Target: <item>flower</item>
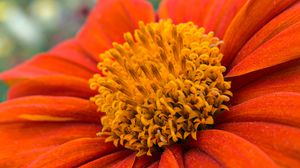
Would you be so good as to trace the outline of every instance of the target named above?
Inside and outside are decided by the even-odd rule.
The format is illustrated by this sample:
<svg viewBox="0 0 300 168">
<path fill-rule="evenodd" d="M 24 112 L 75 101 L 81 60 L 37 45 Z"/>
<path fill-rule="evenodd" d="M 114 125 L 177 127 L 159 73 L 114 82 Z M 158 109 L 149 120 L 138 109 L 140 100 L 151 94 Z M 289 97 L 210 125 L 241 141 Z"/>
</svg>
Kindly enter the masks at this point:
<svg viewBox="0 0 300 168">
<path fill-rule="evenodd" d="M 98 2 L 82 28 L 74 38 L 66 41 L 22 64 L 1 74 L 0 78 L 10 85 L 7 101 L 0 104 L 0 152 L 0 167 L 153 167 L 299 167 L 300 127 L 300 77 L 299 47 L 300 39 L 300 3 L 296 0 L 275 1 L 271 0 L 192 1 L 166 0 L 162 1 L 156 15 L 149 2 L 141 0 L 103 0 Z M 151 109 L 162 115 L 159 119 L 167 125 L 156 128 L 157 132 L 152 140 L 150 126 L 152 117 Z M 187 117 L 193 115 L 190 127 L 179 123 L 187 121 L 186 117 L 180 118 L 181 112 L 186 112 Z M 195 24 L 215 32 L 215 36 L 223 40 L 225 44 L 211 33 L 205 34 L 202 28 L 195 28 Z M 141 128 L 147 130 L 137 139 L 132 129 L 142 132 Z M 133 32 L 136 28 L 135 40 L 127 33 L 124 40 L 123 33 Z M 209 74 L 201 76 L 202 71 L 206 71 L 208 67 Z M 154 93 L 153 101 L 145 97 Z M 203 104 L 199 103 L 198 97 L 204 97 Z M 145 137 L 150 139 L 153 143 L 146 144 Z M 132 131 L 123 130 L 122 123 Z M 140 74 L 134 67 L 141 67 Z M 187 132 L 187 138 L 182 138 L 183 134 Z M 157 27 L 166 24 L 162 29 Z M 167 110 L 169 117 L 164 116 Z M 165 20 L 158 23 L 159 18 Z M 154 62 L 148 64 L 149 59 Z M 148 87 L 152 85 L 152 92 Z M 102 134 L 97 137 L 96 132 Z M 129 119 L 131 124 L 126 123 Z"/>
</svg>

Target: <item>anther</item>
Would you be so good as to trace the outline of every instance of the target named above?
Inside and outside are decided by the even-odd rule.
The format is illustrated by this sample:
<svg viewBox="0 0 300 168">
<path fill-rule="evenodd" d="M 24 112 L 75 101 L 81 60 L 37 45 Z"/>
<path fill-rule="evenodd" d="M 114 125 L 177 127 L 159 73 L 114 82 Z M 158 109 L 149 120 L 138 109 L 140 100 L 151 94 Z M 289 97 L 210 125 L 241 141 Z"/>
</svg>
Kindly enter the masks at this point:
<svg viewBox="0 0 300 168">
<path fill-rule="evenodd" d="M 146 155 L 151 156 L 154 152 L 164 148 L 168 145 L 185 141 L 190 137 L 196 139 L 197 132 L 203 129 L 207 129 L 207 125 L 214 125 L 214 116 L 228 109 L 226 104 L 232 94 L 229 90 L 231 86 L 231 82 L 225 81 L 222 73 L 227 69 L 221 65 L 222 55 L 218 47 L 222 42 L 211 33 L 205 34 L 205 28 L 199 28 L 191 22 L 175 25 L 169 20 L 156 23 L 151 23 L 146 25 L 142 22 L 139 23 L 140 28 L 134 32 L 134 36 L 128 32 L 124 34 L 125 43 L 121 44 L 113 43 L 113 48 L 99 55 L 102 62 L 97 65 L 104 75 L 95 75 L 89 80 L 90 88 L 98 91 L 98 94 L 89 99 L 98 106 L 97 111 L 105 113 L 101 119 L 102 126 L 102 132 L 96 135 L 103 136 L 107 136 L 106 142 L 112 142 L 115 146 L 120 145 L 135 151 L 137 156 Z"/>
</svg>

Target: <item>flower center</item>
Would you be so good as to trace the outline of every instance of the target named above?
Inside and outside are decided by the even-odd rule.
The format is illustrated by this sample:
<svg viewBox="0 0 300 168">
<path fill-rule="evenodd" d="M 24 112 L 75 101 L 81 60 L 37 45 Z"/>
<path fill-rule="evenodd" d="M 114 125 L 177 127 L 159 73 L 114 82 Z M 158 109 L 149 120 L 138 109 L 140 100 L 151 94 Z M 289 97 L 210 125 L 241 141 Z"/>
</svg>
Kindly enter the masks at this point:
<svg viewBox="0 0 300 168">
<path fill-rule="evenodd" d="M 189 136 L 195 139 L 197 130 L 205 129 L 207 125 L 214 125 L 214 115 L 228 108 L 224 103 L 228 102 L 232 94 L 229 90 L 231 85 L 229 81 L 224 81 L 223 73 L 226 69 L 221 63 L 222 55 L 219 50 L 219 45 L 223 42 L 214 36 L 213 32 L 205 33 L 205 28 L 199 28 L 191 22 L 175 25 L 169 20 L 156 23 L 151 23 L 146 25 L 142 22 L 139 23 L 139 29 L 134 32 L 134 38 L 129 32 L 124 35 L 125 43 L 121 44 L 113 43 L 113 48 L 100 55 L 102 61 L 97 65 L 104 75 L 97 74 L 89 81 L 91 89 L 98 89 L 98 94 L 90 99 L 98 106 L 98 110 L 106 114 L 101 119 L 103 129 L 97 135 L 107 135 L 107 142 L 112 141 L 116 146 L 120 144 L 126 148 L 136 151 L 138 157 L 145 154 L 149 155 L 159 149 L 175 143 L 182 142 Z"/>
</svg>

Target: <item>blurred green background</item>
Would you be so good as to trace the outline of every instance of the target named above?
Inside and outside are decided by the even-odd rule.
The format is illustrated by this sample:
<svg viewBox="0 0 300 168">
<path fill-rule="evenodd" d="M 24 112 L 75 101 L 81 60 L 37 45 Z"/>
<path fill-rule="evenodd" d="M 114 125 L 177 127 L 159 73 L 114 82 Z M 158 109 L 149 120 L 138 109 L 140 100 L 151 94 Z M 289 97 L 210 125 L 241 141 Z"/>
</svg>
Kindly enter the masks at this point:
<svg viewBox="0 0 300 168">
<path fill-rule="evenodd" d="M 10 68 L 28 59 L 37 53 L 45 51 L 61 41 L 75 35 L 75 34 L 83 23 L 89 11 L 93 6 L 97 0 L 0 0 L 0 72 Z M 5 100 L 7 88 L 0 80 L 0 102 Z M 160 0 L 150 0 L 153 4 L 155 8 L 157 8 Z"/>
</svg>

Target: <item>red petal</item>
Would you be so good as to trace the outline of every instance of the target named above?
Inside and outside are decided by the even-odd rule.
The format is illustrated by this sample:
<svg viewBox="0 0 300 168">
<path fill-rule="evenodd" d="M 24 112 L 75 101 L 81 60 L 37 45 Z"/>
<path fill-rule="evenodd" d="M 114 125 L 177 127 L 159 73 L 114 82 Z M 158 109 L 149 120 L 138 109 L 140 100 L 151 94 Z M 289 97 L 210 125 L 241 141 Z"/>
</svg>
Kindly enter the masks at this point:
<svg viewBox="0 0 300 168">
<path fill-rule="evenodd" d="M 221 168 L 220 164 L 216 162 L 213 158 L 198 149 L 193 149 L 185 153 L 184 157 L 185 167 L 188 168 Z"/>
<path fill-rule="evenodd" d="M 73 140 L 61 145 L 38 157 L 35 161 L 30 164 L 29 168 L 52 167 L 76 167 L 81 165 L 91 160 L 92 159 L 106 155 L 113 152 L 117 151 L 117 147 L 116 149 L 113 144 L 109 143 L 105 143 L 104 140 L 106 138 L 80 138 L 82 139 Z"/>
<path fill-rule="evenodd" d="M 136 158 L 136 154 L 134 153 L 132 154 L 119 162 L 114 164 L 113 166 L 112 164 L 112 168 L 132 168 Z"/>
<path fill-rule="evenodd" d="M 192 21 L 196 24 L 205 28 L 210 31 L 214 31 L 218 37 L 222 37 L 225 31 L 232 19 L 243 4 L 244 4 L 245 0 L 214 0 L 208 1 L 210 0 L 201 0 L 203 1 L 195 0 L 187 0 L 183 1 L 177 0 L 165 0 L 161 2 L 158 12 L 160 18 L 166 19 L 170 18 L 177 24 Z"/>
<path fill-rule="evenodd" d="M 298 61 L 299 63 L 289 67 L 282 70 L 269 75 L 264 75 L 264 77 L 258 79 L 235 92 L 231 102 L 235 104 L 238 104 L 247 100 L 257 97 L 276 92 L 280 91 L 283 92 L 300 92 L 300 62 Z"/>
<path fill-rule="evenodd" d="M 174 168 L 184 168 L 182 148 L 178 145 L 173 145 L 172 147 L 166 148 L 161 156 L 161 158 L 159 164 L 159 168 L 171 167 Z"/>
<path fill-rule="evenodd" d="M 138 168 L 150 166 L 153 162 L 155 162 L 159 159 L 160 155 L 154 154 L 152 155 L 154 156 L 146 156 L 146 155 L 139 157 L 137 157 L 135 162 L 133 166 L 133 168 Z"/>
<path fill-rule="evenodd" d="M 300 163 L 300 155 L 299 157 L 300 149 L 300 130 L 292 127 L 276 124 L 257 122 L 242 122 L 238 123 L 231 123 L 223 124 L 216 127 L 236 134 L 242 137 L 255 144 L 262 149 L 268 149 L 264 151 L 271 156 L 278 164 L 290 167 L 299 167 Z M 289 166 L 290 162 L 286 163 L 287 162 L 279 157 L 272 157 L 275 152 L 295 160 L 298 160 L 298 166 L 294 165 L 290 165 Z M 267 152 L 272 151 L 270 154 Z M 296 163 L 291 163 L 294 164 Z"/>
<path fill-rule="evenodd" d="M 157 161 L 155 162 L 146 168 L 158 168 L 159 165 L 159 161 Z"/>
<path fill-rule="evenodd" d="M 172 19 L 172 21 L 176 24 L 192 21 L 196 24 L 202 26 L 203 22 L 208 10 L 209 10 L 210 6 L 212 6 L 214 1 L 204 0 L 200 1 L 188 0 L 183 1 L 179 0 L 163 0 L 160 4 L 158 11 L 158 14 L 159 18 L 164 19 Z"/>
<path fill-rule="evenodd" d="M 90 70 L 94 72 L 96 72 L 98 71 L 97 67 L 97 63 L 93 58 L 92 56 L 87 53 L 80 47 L 78 41 L 77 43 L 76 39 L 69 39 L 71 40 L 67 40 L 59 44 L 48 52 L 54 54 L 54 56 L 60 57 L 75 63 L 79 65 L 81 65 Z"/>
<path fill-rule="evenodd" d="M 1 80 L 5 80 L 7 83 L 12 84 L 20 80 L 36 77 L 48 75 L 54 75 L 61 74 L 73 76 L 82 78 L 87 79 L 91 78 L 93 74 L 94 73 L 87 69 L 82 66 L 74 64 L 71 62 L 65 59 L 46 53 L 42 54 L 40 54 L 36 56 L 32 59 L 14 68 L 4 72 L 0 74 L 0 78 Z"/>
<path fill-rule="evenodd" d="M 237 76 L 245 74 L 270 67 L 293 60 L 299 58 L 300 54 L 300 49 L 299 45 L 300 41 L 300 22 L 291 26 L 274 37 L 253 52 L 232 68 L 227 75 L 229 77 Z"/>
<path fill-rule="evenodd" d="M 66 122 L 75 121 L 90 122 L 99 123 L 101 115 L 102 114 L 97 112 L 97 107 L 90 101 L 78 98 L 66 97 L 37 96 L 32 96 L 28 97 L 20 98 L 7 101 L 0 104 L 0 123 L 7 122 L 25 121 L 29 122 L 34 121 L 39 121 L 60 122 Z"/>
<path fill-rule="evenodd" d="M 89 87 L 88 81 L 81 78 L 74 77 L 70 76 L 41 76 L 43 77 L 39 77 L 26 80 L 20 82 L 16 84 L 11 87 L 8 93 L 8 99 L 34 95 L 65 96 L 85 98 L 88 99 L 88 98 L 93 96 L 96 92 L 91 90 Z"/>
<path fill-rule="evenodd" d="M 251 37 L 255 33 L 275 16 L 283 11 L 298 0 L 286 0 L 282 1 L 268 0 L 261 1 L 257 0 L 247 1 L 247 2 L 241 9 L 237 14 L 230 24 L 223 38 L 225 43 L 221 50 L 224 55 L 223 61 L 223 65 L 228 65 L 238 52 L 241 48 Z"/>
<path fill-rule="evenodd" d="M 214 4 L 210 1 L 212 4 L 208 11 L 206 15 L 202 26 L 208 30 L 211 30 L 215 32 L 217 37 L 218 37 L 222 38 L 226 30 L 236 14 L 244 4 L 247 0 L 215 0 Z"/>
<path fill-rule="evenodd" d="M 82 29 L 77 36 L 78 41 L 83 48 L 89 53 L 93 55 L 96 60 L 99 60 L 98 55 L 104 51 L 110 48 L 112 42 L 123 42 L 123 34 L 127 32 L 131 32 L 138 27 L 138 21 L 143 21 L 146 23 L 154 21 L 154 12 L 152 6 L 149 2 L 142 0 L 103 0 L 99 1 L 89 16 L 86 23 Z"/>
<path fill-rule="evenodd" d="M 227 111 L 217 116 L 217 122 L 228 122 L 251 121 L 263 121 L 280 123 L 294 126 L 299 127 L 300 125 L 300 115 L 299 111 L 300 107 L 300 94 L 296 93 L 288 92 L 280 92 L 277 93 L 266 95 L 252 99 L 230 108 L 230 111 Z"/>
<path fill-rule="evenodd" d="M 27 165 L 38 156 L 55 147 L 56 146 L 66 142 L 73 139 L 85 137 L 94 137 L 96 132 L 100 129 L 98 125 L 89 124 L 69 123 L 59 123 L 55 124 L 51 123 L 16 123 L 12 124 L 0 124 L 0 141 L 1 145 L 0 150 L 0 167 L 24 167 Z"/>
<path fill-rule="evenodd" d="M 82 168 L 94 168 L 98 167 L 105 168 L 112 167 L 112 165 L 119 162 L 125 158 L 126 158 L 126 156 L 130 155 L 131 152 L 127 150 L 122 150 L 102 157 L 98 159 L 92 161 L 88 163 L 81 166 L 79 167 Z"/>
<path fill-rule="evenodd" d="M 271 39 L 276 35 L 291 26 L 299 22 L 300 22 L 300 12 L 299 14 L 300 7 L 300 3 L 297 3 L 276 17 L 267 24 L 252 37 L 243 47 L 236 57 L 231 65 L 235 65 L 241 61 L 243 59 L 262 45 Z"/>
<path fill-rule="evenodd" d="M 263 152 L 257 147 L 251 143 L 240 137 L 231 133 L 225 131 L 217 130 L 209 130 L 205 131 L 200 131 L 197 135 L 197 141 L 191 141 L 191 146 L 199 148 L 219 162 L 223 167 L 265 167 L 263 168 L 273 167 L 271 168 L 277 167 L 273 161 Z"/>
</svg>

